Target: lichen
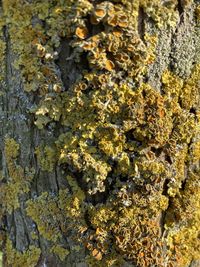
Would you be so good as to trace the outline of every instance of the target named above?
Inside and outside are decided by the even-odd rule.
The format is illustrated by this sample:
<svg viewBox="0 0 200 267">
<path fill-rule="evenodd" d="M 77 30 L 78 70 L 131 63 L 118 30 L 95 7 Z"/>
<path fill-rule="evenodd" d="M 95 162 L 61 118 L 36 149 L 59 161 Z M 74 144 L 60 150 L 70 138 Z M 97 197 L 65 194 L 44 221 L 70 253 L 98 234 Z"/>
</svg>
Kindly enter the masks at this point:
<svg viewBox="0 0 200 267">
<path fill-rule="evenodd" d="M 73 229 L 76 233 L 86 228 L 87 229 L 84 217 L 84 213 L 85 209 L 83 203 L 85 196 L 84 192 L 80 188 L 77 184 L 76 180 L 72 176 L 67 176 L 67 181 L 69 184 L 70 190 L 66 189 L 61 189 L 58 195 L 54 194 L 49 194 L 48 192 L 44 192 L 39 196 L 33 200 L 28 200 L 26 209 L 27 215 L 31 217 L 36 224 L 40 235 L 47 240 L 51 242 L 50 248 L 50 252 L 55 254 L 63 261 L 69 252 L 67 248 L 63 247 L 62 240 L 62 234 L 67 235 L 69 229 Z M 78 243 L 75 245 L 78 246 Z"/>
<path fill-rule="evenodd" d="M 200 65 L 198 64 L 196 65 L 195 65 L 191 76 L 190 77 L 186 82 L 184 85 L 183 89 L 181 91 L 181 95 L 180 95 L 182 107 L 187 110 L 192 108 L 196 108 L 196 105 L 197 107 L 200 100 L 199 99 L 199 81 L 200 69 Z"/>
<path fill-rule="evenodd" d="M 59 212 L 59 208 L 57 205 L 56 201 L 53 197 L 49 196 L 47 192 L 43 192 L 40 197 L 33 201 L 28 201 L 28 206 L 26 210 L 28 215 L 34 220 L 37 225 L 39 232 L 42 236 L 48 240 L 53 240 L 55 243 L 60 236 L 58 220 L 59 220 L 58 216 Z"/>
<path fill-rule="evenodd" d="M 19 206 L 19 196 L 23 194 L 28 193 L 30 189 L 30 183 L 33 178 L 34 174 L 34 170 L 31 168 L 24 168 L 16 163 L 19 156 L 19 149 L 20 147 L 18 143 L 12 138 L 6 138 L 5 141 L 5 149 L 4 147 L 6 164 L 7 169 L 7 173 L 3 172 L 2 173 L 2 179 L 3 179 L 8 175 L 9 178 L 6 183 L 1 184 L 0 192 L 2 200 L 3 210 L 9 212 L 7 213 L 11 213 L 15 208 L 16 210 Z"/>
<path fill-rule="evenodd" d="M 179 23 L 179 10 L 177 1 L 138 0 L 100 1 L 96 3 L 87 0 L 75 1 L 34 1 L 8 0 L 3 2 L 4 17 L 0 22 L 1 33 L 4 25 L 8 25 L 8 33 L 12 49 L 16 56 L 13 66 L 21 72 L 25 92 L 33 96 L 37 95 L 37 103 L 29 110 L 35 118 L 35 126 L 43 133 L 53 125 L 59 128 L 53 141 L 46 144 L 44 140 L 34 149 L 41 171 L 51 172 L 58 166 L 66 176 L 67 189 L 62 187 L 57 193 L 44 192 L 27 202 L 26 212 L 36 224 L 40 235 L 50 243 L 50 252 L 55 254 L 64 262 L 69 250 L 62 243 L 62 237 L 72 231 L 77 243 L 86 246 L 88 253 L 87 259 L 89 266 L 122 266 L 127 260 L 138 266 L 172 266 L 185 267 L 194 259 L 200 258 L 199 245 L 199 178 L 198 164 L 200 156 L 199 133 L 199 64 L 195 63 L 189 78 L 180 78 L 167 68 L 160 74 L 161 86 L 160 91 L 150 85 L 146 76 L 149 68 L 155 61 L 159 34 L 154 33 L 168 29 L 175 34 Z M 14 139 L 8 137 L 5 141 L 5 154 L 8 178 L 0 190 L 4 208 L 9 213 L 20 206 L 18 199 L 21 194 L 29 192 L 29 184 L 33 176 L 30 169 L 25 170 L 17 163 L 20 156 L 20 148 Z M 12 266 L 34 266 L 39 256 L 39 249 L 30 247 L 25 253 L 13 252 L 10 241 L 7 242 L 8 263 Z M 62 45 L 65 41 L 71 53 L 65 61 L 81 67 L 76 69 L 77 75 L 72 81 L 62 77 L 57 59 L 62 56 Z M 5 44 L 0 34 L 0 59 L 4 60 Z M 148 30 L 144 21 L 141 30 L 141 12 L 152 26 L 152 31 Z M 181 1 L 182 9 L 190 8 L 191 1 Z M 197 22 L 199 17 L 199 6 L 195 4 L 195 13 Z M 1 181 L 6 176 L 2 172 Z"/>
<path fill-rule="evenodd" d="M 43 147 L 42 144 L 40 147 L 36 147 L 35 152 L 35 153 L 37 156 L 37 158 L 42 170 L 45 171 L 51 172 L 54 169 L 56 161 L 56 151 L 54 147 L 48 146 Z"/>
<path fill-rule="evenodd" d="M 167 236 L 167 243 L 170 249 L 170 256 L 175 257 L 178 267 L 187 266 L 192 260 L 199 259 L 200 251 L 200 242 L 199 238 L 200 232 L 200 214 L 199 212 L 200 208 L 200 204 L 199 175 L 199 171 L 194 173 L 192 171 L 189 172 L 184 190 L 180 190 L 180 194 L 176 198 L 172 199 L 172 204 L 171 209 L 167 212 L 166 228 L 168 233 Z M 174 215 L 175 219 L 172 219 Z"/>
<path fill-rule="evenodd" d="M 7 261 L 8 266 L 17 267 L 26 266 L 35 267 L 37 264 L 38 263 L 41 252 L 42 251 L 38 248 L 33 246 L 31 246 L 24 252 L 20 252 L 14 249 L 11 241 L 7 237 L 6 245 L 5 254 Z"/>
<path fill-rule="evenodd" d="M 69 253 L 69 251 L 65 248 L 61 247 L 63 246 L 56 245 L 51 248 L 51 252 L 58 256 L 62 262 L 63 261 L 64 261 L 66 257 Z"/>
<path fill-rule="evenodd" d="M 4 30 L 5 22 L 3 18 L 3 15 L 2 8 L 0 8 L 0 60 L 1 64 L 0 69 L 0 82 L 1 84 L 5 77 L 5 63 L 4 65 L 5 59 L 5 55 L 6 47 L 4 35 Z M 3 92 L 1 90 L 0 92 L 0 96 L 1 96 Z"/>
</svg>

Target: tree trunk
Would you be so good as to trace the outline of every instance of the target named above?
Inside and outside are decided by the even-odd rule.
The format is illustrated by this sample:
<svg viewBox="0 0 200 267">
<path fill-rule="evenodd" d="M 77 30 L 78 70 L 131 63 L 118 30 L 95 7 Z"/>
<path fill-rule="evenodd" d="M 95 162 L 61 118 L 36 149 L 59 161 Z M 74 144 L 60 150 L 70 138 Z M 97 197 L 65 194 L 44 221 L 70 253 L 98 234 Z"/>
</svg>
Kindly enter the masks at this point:
<svg viewBox="0 0 200 267">
<path fill-rule="evenodd" d="M 200 266 L 200 165 L 200 13 L 200 0 L 114 0 L 110 1 L 90 0 L 48 0 L 44 1 L 22 0 L 1 0 L 0 19 L 0 118 L 1 122 L 0 141 L 1 154 L 0 161 L 0 243 L 3 254 L 3 266 L 20 267 L 67 267 L 107 266 L 142 267 L 195 267 Z"/>
</svg>

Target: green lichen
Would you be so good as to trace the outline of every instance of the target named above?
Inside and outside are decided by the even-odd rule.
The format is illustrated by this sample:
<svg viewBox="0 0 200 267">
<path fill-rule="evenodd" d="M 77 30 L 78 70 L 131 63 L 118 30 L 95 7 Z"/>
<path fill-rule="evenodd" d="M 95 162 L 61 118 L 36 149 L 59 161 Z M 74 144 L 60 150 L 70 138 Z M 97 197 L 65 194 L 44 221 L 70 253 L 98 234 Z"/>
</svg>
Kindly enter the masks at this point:
<svg viewBox="0 0 200 267">
<path fill-rule="evenodd" d="M 182 107 L 185 109 L 196 108 L 197 105 L 198 107 L 199 99 L 199 81 L 200 69 L 200 65 L 198 64 L 196 65 L 195 65 L 192 73 L 190 77 L 186 82 L 184 85 L 183 89 L 181 91 L 181 95 L 180 95 Z"/>
<path fill-rule="evenodd" d="M 4 77 L 5 73 L 5 63 L 4 65 L 5 59 L 5 53 L 6 47 L 3 31 L 4 23 L 5 23 L 3 19 L 2 18 L 2 17 L 0 17 L 0 60 L 1 64 L 0 69 L 0 83 L 2 83 L 2 80 L 3 82 L 5 75 Z M 2 90 L 1 92 L 0 90 L 0 96 L 4 95 L 3 94 Z M 0 10 L 0 16 L 3 16 L 2 15 L 2 10 Z"/>
<path fill-rule="evenodd" d="M 65 248 L 61 247 L 63 246 L 56 245 L 51 248 L 51 252 L 58 256 L 62 262 L 63 261 L 64 261 L 66 257 L 69 253 L 69 251 Z"/>
<path fill-rule="evenodd" d="M 42 170 L 45 171 L 51 172 L 54 169 L 56 161 L 56 151 L 54 147 L 47 146 L 43 147 L 41 146 L 36 148 L 35 153 L 37 156 L 37 158 Z"/>
<path fill-rule="evenodd" d="M 5 147 L 4 149 L 5 153 L 5 157 L 7 170 L 7 174 L 6 175 L 3 171 L 2 174 L 2 179 L 3 179 L 8 176 L 9 177 L 6 183 L 3 183 L 1 186 L 0 191 L 3 202 L 3 210 L 8 212 L 9 213 L 10 213 L 15 209 L 19 208 L 19 196 L 23 194 L 28 193 L 30 189 L 30 183 L 33 178 L 34 174 L 34 169 L 24 168 L 16 163 L 19 156 L 19 149 L 20 147 L 18 143 L 12 138 L 6 138 L 5 141 Z"/>
<path fill-rule="evenodd" d="M 39 248 L 32 246 L 29 247 L 25 252 L 21 252 L 17 251 L 13 248 L 11 240 L 10 241 L 7 237 L 5 252 L 6 257 L 8 266 L 17 267 L 27 266 L 34 267 L 36 266 L 38 262 L 40 257 L 41 251 Z"/>
<path fill-rule="evenodd" d="M 17 157 L 19 154 L 19 144 L 12 138 L 7 138 L 5 141 L 5 156 L 8 163 L 8 164 L 12 164 L 12 160 L 17 158 Z"/>
<path fill-rule="evenodd" d="M 36 222 L 39 232 L 42 236 L 48 240 L 52 240 L 52 241 L 56 242 L 60 236 L 58 220 L 59 220 L 58 216 L 59 212 L 59 208 L 57 205 L 56 200 L 52 197 L 49 196 L 47 192 L 42 193 L 35 201 L 28 201 L 28 206 L 26 210 L 28 215 Z"/>
<path fill-rule="evenodd" d="M 63 247 L 62 242 L 62 234 L 66 235 L 69 229 L 73 229 L 77 231 L 77 232 L 86 227 L 84 216 L 84 209 L 83 202 L 85 198 L 85 194 L 84 193 L 77 184 L 75 179 L 68 175 L 67 180 L 70 187 L 70 191 L 66 189 L 60 190 L 58 195 L 52 194 L 47 193 L 49 192 L 44 192 L 38 197 L 34 200 L 28 200 L 27 205 L 26 212 L 32 219 L 36 224 L 39 232 L 42 237 L 51 242 L 50 251 L 56 254 L 62 261 L 69 253 L 69 251 Z M 60 230 L 63 230 L 61 234 Z"/>
</svg>

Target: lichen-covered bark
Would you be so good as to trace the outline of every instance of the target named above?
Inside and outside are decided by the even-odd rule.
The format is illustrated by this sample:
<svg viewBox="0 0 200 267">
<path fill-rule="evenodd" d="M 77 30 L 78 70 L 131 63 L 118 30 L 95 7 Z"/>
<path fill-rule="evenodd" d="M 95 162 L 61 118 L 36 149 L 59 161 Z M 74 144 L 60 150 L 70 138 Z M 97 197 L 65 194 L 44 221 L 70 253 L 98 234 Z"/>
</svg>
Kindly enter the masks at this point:
<svg viewBox="0 0 200 267">
<path fill-rule="evenodd" d="M 78 267 L 96 266 L 151 267 L 195 267 L 200 266 L 200 186 L 199 182 L 200 136 L 200 6 L 199 0 L 174 0 L 170 1 L 148 0 L 115 0 L 111 1 L 67 0 L 28 1 L 24 0 L 2 0 L 0 11 L 0 119 L 1 123 L 0 138 L 0 244 L 4 254 L 4 266 L 19 267 L 61 266 Z"/>
</svg>

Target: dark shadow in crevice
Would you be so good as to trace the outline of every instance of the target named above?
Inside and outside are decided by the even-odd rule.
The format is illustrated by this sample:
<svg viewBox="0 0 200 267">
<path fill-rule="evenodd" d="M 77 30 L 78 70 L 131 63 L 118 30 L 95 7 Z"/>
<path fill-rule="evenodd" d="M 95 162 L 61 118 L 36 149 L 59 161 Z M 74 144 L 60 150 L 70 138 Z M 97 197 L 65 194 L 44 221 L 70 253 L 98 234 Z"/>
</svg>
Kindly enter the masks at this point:
<svg viewBox="0 0 200 267">
<path fill-rule="evenodd" d="M 95 5 L 99 4 L 105 1 L 106 0 L 93 0 L 94 4 Z"/>
<path fill-rule="evenodd" d="M 161 213 L 160 222 L 161 235 L 162 237 L 165 231 L 165 229 L 164 225 L 165 227 L 166 218 L 168 211 L 168 210 L 170 206 L 170 197 L 169 199 L 169 204 L 167 210 L 163 210 Z M 168 188 L 168 184 L 170 180 L 169 179 L 165 179 L 164 183 L 163 184 L 163 190 L 162 195 L 167 196 L 165 197 L 169 197 L 168 192 L 167 194 Z"/>
<path fill-rule="evenodd" d="M 101 22 L 99 22 L 99 23 L 95 25 L 90 22 L 90 15 L 87 15 L 85 18 L 85 23 L 88 30 L 88 35 L 87 37 L 89 38 L 100 33 L 105 31 L 105 27 L 103 23 Z"/>
<path fill-rule="evenodd" d="M 181 185 L 181 190 L 184 191 L 186 186 L 187 180 L 188 179 L 184 179 L 184 180 Z"/>
<path fill-rule="evenodd" d="M 85 52 L 78 54 L 78 52 L 74 52 L 74 48 L 71 47 L 70 42 L 72 40 L 67 40 L 63 38 L 62 40 L 61 38 L 60 46 L 58 50 L 59 52 L 58 58 L 55 62 L 57 66 L 58 66 L 61 73 L 61 78 L 66 91 L 77 81 L 82 78 L 82 74 L 84 70 L 89 70 L 89 64 L 87 58 L 87 53 Z"/>
<path fill-rule="evenodd" d="M 189 112 L 192 114 L 196 115 L 196 109 L 192 107 L 193 108 L 190 108 Z"/>
<path fill-rule="evenodd" d="M 177 8 L 179 15 L 180 20 L 179 23 L 180 24 L 184 22 L 183 16 L 184 10 L 182 3 L 182 2 L 183 1 L 179 0 L 177 2 Z"/>
<path fill-rule="evenodd" d="M 168 196 L 168 192 L 167 194 L 168 189 L 168 185 L 170 181 L 169 179 L 165 179 L 164 183 L 163 184 L 163 188 L 162 195 Z"/>
<path fill-rule="evenodd" d="M 91 195 L 87 194 L 86 197 L 87 202 L 92 203 L 95 207 L 98 204 L 105 204 L 107 200 L 108 196 L 108 189 L 107 191 L 106 188 L 104 192 L 98 192 L 95 194 Z"/>
<path fill-rule="evenodd" d="M 143 7 L 140 6 L 139 8 L 138 15 L 138 33 L 140 37 L 140 38 L 144 43 L 145 39 L 144 37 L 145 35 L 145 17 L 146 17 Z"/>
<path fill-rule="evenodd" d="M 171 157 L 169 155 L 165 155 L 165 159 L 171 166 L 172 162 Z"/>
<path fill-rule="evenodd" d="M 128 175 L 126 176 L 120 176 L 119 179 L 121 182 L 127 182 L 129 179 Z"/>
<path fill-rule="evenodd" d="M 137 147 L 143 146 L 142 145 L 142 141 L 139 141 L 139 140 L 135 138 L 134 134 L 134 130 L 132 129 L 128 131 L 125 133 L 126 138 L 126 142 L 134 142 Z"/>
<path fill-rule="evenodd" d="M 158 148 L 152 147 L 151 150 L 155 155 L 157 157 L 159 157 L 163 151 L 163 148 Z"/>
</svg>

